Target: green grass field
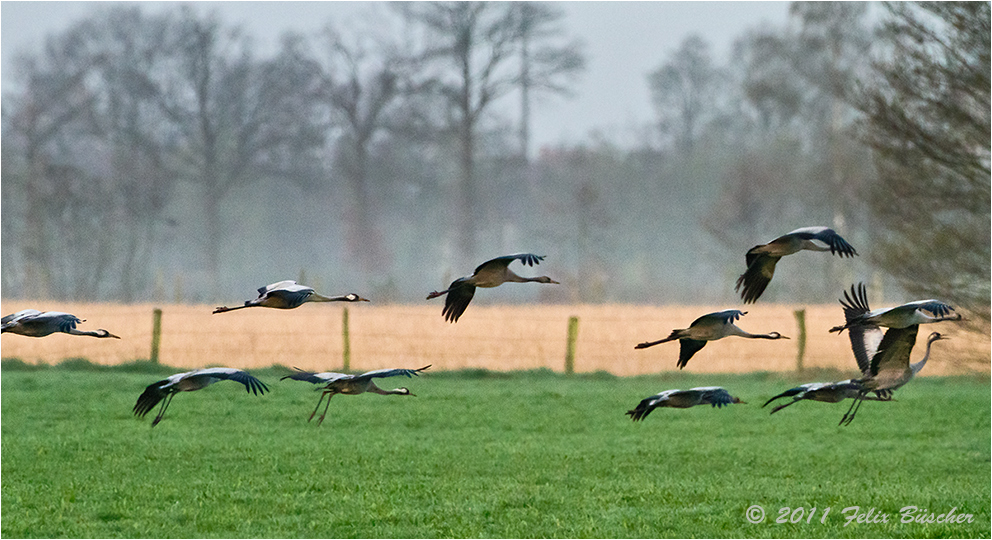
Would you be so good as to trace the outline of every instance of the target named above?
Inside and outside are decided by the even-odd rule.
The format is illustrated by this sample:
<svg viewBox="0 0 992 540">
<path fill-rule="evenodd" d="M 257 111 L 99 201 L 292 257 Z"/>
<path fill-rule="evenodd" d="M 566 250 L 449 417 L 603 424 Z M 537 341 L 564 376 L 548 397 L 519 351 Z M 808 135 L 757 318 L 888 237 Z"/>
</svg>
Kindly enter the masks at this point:
<svg viewBox="0 0 992 540">
<path fill-rule="evenodd" d="M 990 384 L 985 378 L 920 378 L 898 392 L 894 403 L 866 403 L 851 427 L 836 426 L 848 405 L 803 402 L 769 417 L 764 400 L 798 383 L 843 375 L 815 373 L 801 380 L 772 375 L 673 375 L 618 378 L 607 375 L 565 376 L 543 371 L 505 374 L 487 372 L 429 373 L 419 378 L 386 380 L 383 387 L 408 386 L 418 397 L 364 395 L 335 397 L 323 427 L 306 421 L 319 396 L 307 383 L 277 380 L 284 368 L 254 371 L 273 391 L 262 397 L 247 395 L 239 383 L 222 382 L 201 391 L 178 395 L 159 426 L 132 417 L 133 403 L 146 385 L 174 371 L 145 364 L 98 369 L 81 365 L 36 369 L 5 361 L 2 376 L 2 536 L 7 537 L 989 537 L 990 525 Z M 642 423 L 632 423 L 623 413 L 643 398 L 664 389 L 720 384 L 749 403 L 725 408 L 657 409 Z M 939 513 L 973 514 L 972 523 L 900 524 L 900 509 L 910 504 Z M 845 523 L 844 507 L 888 514 L 888 523 Z M 776 524 L 781 507 L 803 508 L 801 522 Z M 751 525 L 744 517 L 750 505 L 762 505 L 766 519 Z"/>
</svg>

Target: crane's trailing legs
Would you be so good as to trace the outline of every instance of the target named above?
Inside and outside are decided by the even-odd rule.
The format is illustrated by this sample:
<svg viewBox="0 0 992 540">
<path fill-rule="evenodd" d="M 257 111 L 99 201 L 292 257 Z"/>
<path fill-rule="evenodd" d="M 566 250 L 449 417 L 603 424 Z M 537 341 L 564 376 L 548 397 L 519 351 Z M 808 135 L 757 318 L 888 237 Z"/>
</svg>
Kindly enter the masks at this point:
<svg viewBox="0 0 992 540">
<path fill-rule="evenodd" d="M 158 414 L 153 421 L 151 425 L 153 427 L 159 423 L 163 419 L 165 411 L 173 398 L 177 394 L 173 391 L 164 401 L 163 399 L 163 404 Z"/>
<path fill-rule="evenodd" d="M 336 392 L 330 391 L 324 391 L 321 396 L 320 400 L 308 419 L 308 422 L 312 420 L 325 396 L 327 396 L 327 404 L 324 412 L 321 416 L 318 421 L 318 425 L 320 425 L 324 419 L 326 415 L 327 411 L 329 407 L 330 400 Z"/>
<path fill-rule="evenodd" d="M 860 404 L 864 401 L 865 393 L 861 393 L 857 398 L 855 398 L 851 406 L 847 412 L 842 418 L 838 425 L 849 425 L 853 420 L 860 407 Z"/>
</svg>

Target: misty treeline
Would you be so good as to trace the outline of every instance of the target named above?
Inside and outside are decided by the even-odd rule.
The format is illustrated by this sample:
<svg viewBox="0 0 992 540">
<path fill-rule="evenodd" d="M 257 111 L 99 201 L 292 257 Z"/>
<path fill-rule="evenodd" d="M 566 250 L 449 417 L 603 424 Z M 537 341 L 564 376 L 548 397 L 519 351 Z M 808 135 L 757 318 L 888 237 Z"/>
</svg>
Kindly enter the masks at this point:
<svg viewBox="0 0 992 540">
<path fill-rule="evenodd" d="M 581 144 L 546 146 L 530 153 L 531 111 L 574 92 L 587 60 L 580 36 L 571 36 L 559 6 L 542 3 L 414 2 L 370 5 L 360 23 L 331 20 L 314 35 L 286 34 L 275 49 L 262 53 L 245 30 L 182 4 L 152 13 L 133 4 L 103 8 L 17 57 L 15 81 L 2 103 L 2 294 L 6 297 L 78 300 L 230 302 L 250 298 L 257 286 L 284 279 L 301 279 L 327 294 L 359 293 L 376 301 L 415 302 L 489 258 L 518 251 L 548 255 L 536 272 L 559 279 L 561 287 L 507 287 L 502 300 L 738 304 L 733 288 L 747 249 L 800 226 L 831 225 L 862 254 L 854 260 L 811 254 L 783 262 L 763 302 L 832 302 L 847 285 L 863 280 L 895 301 L 929 295 L 956 303 L 988 320 L 990 292 L 989 93 L 989 3 L 896 4 L 870 14 L 865 3 L 794 3 L 785 28 L 761 27 L 738 37 L 727 62 L 717 62 L 707 41 L 691 35 L 645 78 L 656 116 L 629 127 L 641 143 L 624 146 L 593 132 Z"/>
</svg>

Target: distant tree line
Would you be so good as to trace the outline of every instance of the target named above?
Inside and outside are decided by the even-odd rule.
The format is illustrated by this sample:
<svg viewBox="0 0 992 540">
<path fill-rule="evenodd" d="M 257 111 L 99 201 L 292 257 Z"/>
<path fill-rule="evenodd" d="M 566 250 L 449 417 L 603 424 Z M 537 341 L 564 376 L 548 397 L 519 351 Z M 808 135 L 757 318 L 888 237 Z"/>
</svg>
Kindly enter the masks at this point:
<svg viewBox="0 0 992 540">
<path fill-rule="evenodd" d="M 988 317 L 989 285 L 988 3 L 896 5 L 872 20 L 861 3 L 794 3 L 788 27 L 750 31 L 738 39 L 725 66 L 715 61 L 707 41 L 692 35 L 646 78 L 657 117 L 631 129 L 643 133 L 642 144 L 625 149 L 594 133 L 582 145 L 547 147 L 529 156 L 531 114 L 539 95 L 568 96 L 586 64 L 581 41 L 568 35 L 560 8 L 545 3 L 427 2 L 370 5 L 363 25 L 330 22 L 318 35 L 285 34 L 276 51 L 262 56 L 244 30 L 182 5 L 150 15 L 139 6 L 113 6 L 98 11 L 17 58 L 15 89 L 4 95 L 2 111 L 2 283 L 4 296 L 135 301 L 158 299 L 217 301 L 299 273 L 333 293 L 354 290 L 383 301 L 413 301 L 492 256 L 527 250 L 549 255 L 545 270 L 566 285 L 542 293 L 546 301 L 728 302 L 748 248 L 801 225 L 829 224 L 848 238 L 863 255 L 857 262 L 809 258 L 767 293 L 771 302 L 831 301 L 846 283 L 867 277 L 954 302 Z"/>
</svg>

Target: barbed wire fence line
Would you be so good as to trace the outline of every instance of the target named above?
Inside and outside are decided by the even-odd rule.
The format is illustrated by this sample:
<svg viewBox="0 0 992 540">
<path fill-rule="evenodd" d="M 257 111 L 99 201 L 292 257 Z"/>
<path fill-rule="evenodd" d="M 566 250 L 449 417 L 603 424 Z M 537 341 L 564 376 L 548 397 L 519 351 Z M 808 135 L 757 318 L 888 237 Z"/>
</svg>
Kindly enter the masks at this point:
<svg viewBox="0 0 992 540">
<path fill-rule="evenodd" d="M 7 301 L 4 313 L 27 308 L 68 311 L 86 320 L 79 327 L 91 330 L 103 328 L 122 337 L 121 341 L 55 334 L 44 338 L 4 335 L 2 357 L 52 365 L 76 357 L 107 366 L 151 358 L 155 309 L 161 309 L 161 331 L 158 350 L 159 363 L 188 369 L 217 365 L 250 369 L 278 365 L 320 371 L 347 369 L 357 371 L 389 367 L 418 367 L 431 364 L 436 371 L 479 368 L 499 371 L 546 369 L 565 373 L 571 333 L 574 371 L 580 373 L 603 371 L 622 376 L 677 371 L 678 342 L 665 344 L 646 350 L 633 350 L 636 343 L 666 337 L 674 328 L 685 328 L 699 315 L 727 308 L 716 306 L 555 305 L 472 305 L 456 325 L 442 320 L 440 303 L 409 305 L 365 305 L 311 304 L 292 310 L 257 308 L 212 315 L 213 305 L 172 305 L 64 304 Z M 843 317 L 836 305 L 796 306 L 770 304 L 751 307 L 738 324 L 750 332 L 777 331 L 793 339 L 776 341 L 725 339 L 710 344 L 694 356 L 684 371 L 689 373 L 780 372 L 826 368 L 858 374 L 847 337 L 826 332 Z M 922 375 L 943 375 L 989 371 L 990 356 L 986 337 L 961 332 L 951 323 L 941 323 L 932 327 L 951 336 Z M 798 367 L 801 329 L 802 320 L 806 327 L 805 352 Z M 347 339 L 349 355 L 345 356 L 345 309 L 348 315 Z M 569 333 L 569 320 L 576 317 L 574 332 Z"/>
</svg>

